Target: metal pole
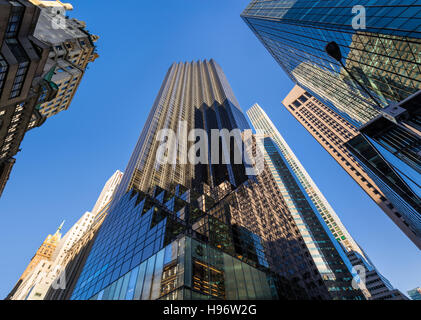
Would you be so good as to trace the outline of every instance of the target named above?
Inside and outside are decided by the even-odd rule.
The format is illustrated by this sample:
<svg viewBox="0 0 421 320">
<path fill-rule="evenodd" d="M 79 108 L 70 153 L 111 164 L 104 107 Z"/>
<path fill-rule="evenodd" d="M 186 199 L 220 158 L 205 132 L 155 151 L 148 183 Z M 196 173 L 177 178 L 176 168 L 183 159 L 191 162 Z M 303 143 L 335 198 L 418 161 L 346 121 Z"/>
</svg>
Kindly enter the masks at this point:
<svg viewBox="0 0 421 320">
<path fill-rule="evenodd" d="M 383 109 L 381 105 L 374 97 L 369 91 L 369 90 L 362 85 L 355 77 L 346 67 L 342 61 L 343 60 L 339 60 L 340 63 L 344 69 L 350 76 L 368 95 L 376 104 L 378 108 L 379 111 L 382 111 Z"/>
</svg>

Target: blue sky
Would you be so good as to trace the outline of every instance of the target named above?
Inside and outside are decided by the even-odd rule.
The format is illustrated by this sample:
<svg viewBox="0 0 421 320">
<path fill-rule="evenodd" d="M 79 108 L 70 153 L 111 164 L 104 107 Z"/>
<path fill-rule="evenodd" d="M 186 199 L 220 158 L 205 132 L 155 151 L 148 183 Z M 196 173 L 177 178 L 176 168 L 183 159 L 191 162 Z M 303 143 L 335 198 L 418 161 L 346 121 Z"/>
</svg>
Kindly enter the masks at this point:
<svg viewBox="0 0 421 320">
<path fill-rule="evenodd" d="M 69 110 L 49 119 L 42 127 L 29 132 L 25 138 L 10 180 L 0 202 L 0 298 L 5 297 L 12 288 L 42 242 L 49 233 L 54 233 L 62 220 L 66 220 L 65 231 L 85 212 L 91 210 L 105 182 L 117 169 L 124 170 L 168 68 L 174 62 L 214 58 L 222 67 L 244 111 L 257 101 L 268 114 L 353 236 L 365 250 L 381 272 L 398 288 L 404 292 L 421 284 L 421 256 L 418 250 L 330 156 L 280 104 L 294 85 L 240 18 L 240 14 L 249 2 L 244 0 L 217 0 L 141 1 L 129 0 L 111 5 L 107 2 L 96 0 L 72 0 L 75 9 L 70 15 L 86 21 L 90 32 L 100 35 L 98 46 L 100 58 L 91 65 Z"/>
</svg>

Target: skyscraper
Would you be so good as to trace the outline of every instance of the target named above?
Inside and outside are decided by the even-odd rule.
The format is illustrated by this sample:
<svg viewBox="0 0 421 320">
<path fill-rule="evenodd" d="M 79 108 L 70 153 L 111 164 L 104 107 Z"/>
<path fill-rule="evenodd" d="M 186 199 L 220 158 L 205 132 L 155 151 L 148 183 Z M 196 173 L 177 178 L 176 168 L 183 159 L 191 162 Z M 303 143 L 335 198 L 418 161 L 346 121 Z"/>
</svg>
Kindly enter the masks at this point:
<svg viewBox="0 0 421 320">
<path fill-rule="evenodd" d="M 349 268 L 351 272 L 353 267 L 366 266 L 366 273 L 371 273 L 371 282 L 376 275 L 380 282 L 384 279 L 376 269 L 370 260 L 349 233 L 334 210 L 330 205 L 270 119 L 259 105 L 255 104 L 247 113 L 255 129 L 263 130 L 267 136 L 264 140 L 266 160 L 286 202 L 311 254 L 318 263 L 317 266 L 322 274 L 333 274 L 330 266 L 331 252 L 336 251 L 346 255 L 343 259 L 348 261 L 348 257 L 359 257 L 359 259 L 350 259 Z M 383 295 L 378 294 L 378 289 L 372 290 L 373 286 L 368 286 L 361 282 L 361 288 L 368 299 L 380 299 L 389 295 L 383 293 L 394 290 L 387 280 L 381 291 Z M 342 253 L 342 248 L 334 248 L 338 241 L 346 252 Z"/>
<path fill-rule="evenodd" d="M 339 252 L 333 249 L 329 262 L 332 274 L 321 274 L 303 239 L 274 178 L 267 164 L 257 175 L 250 174 L 248 158 L 256 154 L 256 168 L 261 159 L 258 138 L 247 135 L 248 123 L 221 69 L 214 60 L 173 64 L 169 70 L 137 144 L 111 206 L 110 212 L 99 230 L 71 296 L 73 300 L 236 299 L 365 299 L 361 292 L 352 288 L 352 276 Z M 188 153 L 190 160 L 200 157 L 202 162 L 182 161 Z M 244 149 L 239 162 L 235 161 L 237 151 Z M 161 148 L 164 141 L 171 146 L 163 152 Z M 228 132 L 228 140 L 220 131 Z M 168 131 L 178 134 L 174 139 Z M 168 162 L 161 162 L 162 157 L 167 157 Z M 205 145 L 204 150 L 196 146 Z M 163 132 L 168 134 L 163 140 Z M 191 129 L 197 130 L 191 135 Z"/>
<path fill-rule="evenodd" d="M 399 102 L 421 89 L 421 62 L 418 57 L 421 47 L 421 33 L 419 19 L 420 4 L 414 1 L 391 4 L 389 0 L 379 0 L 369 3 L 356 0 L 346 1 L 329 1 L 317 0 L 310 3 L 306 0 L 269 1 L 253 0 L 242 14 L 244 20 L 294 82 L 298 84 L 345 117 L 355 125 L 363 124 L 375 118 L 379 113 L 378 102 L 383 109 L 393 102 Z M 341 48 L 347 68 L 356 79 L 366 86 L 377 102 L 370 98 L 335 59 L 331 58 L 325 51 L 326 44 L 335 40 Z M 358 18 L 363 19 L 363 24 Z"/>
<path fill-rule="evenodd" d="M 363 292 L 368 292 L 370 296 L 370 300 L 408 300 L 408 298 L 401 292 L 393 287 L 391 283 L 375 268 L 371 262 L 367 261 L 366 258 L 361 256 L 358 252 L 351 251 L 347 253 L 352 264 L 358 268 L 359 268 L 359 274 L 362 279 L 361 284 L 362 282 Z"/>
<path fill-rule="evenodd" d="M 379 206 L 389 217 L 407 236 L 417 247 L 421 249 L 421 239 L 415 232 L 416 228 L 412 225 L 411 220 L 405 218 L 405 210 L 401 212 L 392 204 L 395 203 L 395 197 L 388 198 L 385 194 L 384 188 L 382 184 L 377 185 L 346 146 L 348 142 L 359 135 L 358 129 L 305 90 L 296 85 L 283 101 L 283 105 L 338 163 Z"/>
<path fill-rule="evenodd" d="M 347 250 L 354 250 L 361 253 L 360 249 L 348 232 L 333 209 L 327 201 L 314 182 L 286 142 L 273 123 L 261 107 L 256 103 L 247 113 L 255 129 L 264 130 L 265 134 L 269 135 L 273 139 L 287 161 L 287 165 L 291 167 L 301 186 L 305 189 L 305 193 L 311 200 L 312 209 L 317 208 L 316 212 L 310 213 L 315 217 L 319 216 L 325 220 L 329 228 L 336 240 L 342 243 Z M 295 209 L 298 213 L 300 210 Z"/>
<path fill-rule="evenodd" d="M 167 74 L 158 96 L 153 106 L 134 152 L 130 160 L 121 184 L 117 191 L 115 201 L 134 187 L 144 192 L 154 185 L 167 188 L 172 184 L 181 184 L 189 188 L 202 181 L 213 187 L 227 180 L 236 185 L 244 181 L 244 177 L 241 166 L 237 167 L 233 165 L 212 165 L 203 171 L 203 167 L 190 164 L 179 164 L 172 166 L 160 166 L 156 164 L 156 155 L 159 147 L 162 143 L 158 137 L 159 130 L 164 129 L 172 130 L 179 135 L 179 139 L 174 141 L 174 146 L 182 142 L 178 149 L 168 150 L 169 154 L 175 154 L 177 163 L 184 163 L 189 151 L 196 141 L 188 141 L 187 135 L 193 128 L 204 129 L 210 137 L 212 129 L 239 129 L 243 130 L 249 128 L 248 123 L 242 112 L 229 84 L 219 65 L 214 60 L 200 62 L 173 64 Z M 224 153 L 229 149 L 224 139 L 222 145 L 221 155 L 229 159 L 229 155 Z"/>
<path fill-rule="evenodd" d="M 244 20 L 293 81 L 356 127 L 362 133 L 347 143 L 348 149 L 374 182 L 381 188 L 387 199 L 404 215 L 406 221 L 419 237 L 421 218 L 421 146 L 420 115 L 421 63 L 419 57 L 421 49 L 421 33 L 418 14 L 421 7 L 416 1 L 392 4 L 386 0 L 380 0 L 363 4 L 358 1 L 329 1 L 317 0 L 310 3 L 304 0 L 276 1 L 253 0 L 242 14 Z M 324 50 L 335 41 L 340 52 L 331 55 Z"/>
</svg>

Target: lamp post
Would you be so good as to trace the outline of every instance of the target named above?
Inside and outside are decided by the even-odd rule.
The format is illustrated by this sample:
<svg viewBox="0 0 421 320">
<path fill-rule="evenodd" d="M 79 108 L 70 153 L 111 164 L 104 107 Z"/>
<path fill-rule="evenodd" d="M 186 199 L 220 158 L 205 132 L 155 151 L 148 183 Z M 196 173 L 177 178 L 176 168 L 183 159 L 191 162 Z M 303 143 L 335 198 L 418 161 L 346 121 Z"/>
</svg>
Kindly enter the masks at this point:
<svg viewBox="0 0 421 320">
<path fill-rule="evenodd" d="M 355 77 L 346 67 L 342 60 L 342 54 L 339 46 L 336 42 L 332 41 L 333 42 L 328 43 L 325 49 L 329 56 L 339 62 L 344 69 L 357 84 L 361 87 L 376 104 L 376 109 L 381 110 L 379 111 L 383 110 L 383 109 L 380 103 L 374 97 L 364 85 L 359 82 Z"/>
</svg>

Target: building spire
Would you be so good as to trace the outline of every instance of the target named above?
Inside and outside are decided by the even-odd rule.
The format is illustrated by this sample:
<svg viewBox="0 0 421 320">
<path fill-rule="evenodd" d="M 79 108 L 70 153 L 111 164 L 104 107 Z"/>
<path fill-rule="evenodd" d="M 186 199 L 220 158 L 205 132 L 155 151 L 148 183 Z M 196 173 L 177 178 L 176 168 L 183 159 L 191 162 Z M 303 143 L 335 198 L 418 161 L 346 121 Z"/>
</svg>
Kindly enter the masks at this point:
<svg viewBox="0 0 421 320">
<path fill-rule="evenodd" d="M 55 235 L 58 235 L 62 229 L 64 225 L 65 221 L 66 220 L 64 220 L 59 227 L 56 232 Z"/>
</svg>

